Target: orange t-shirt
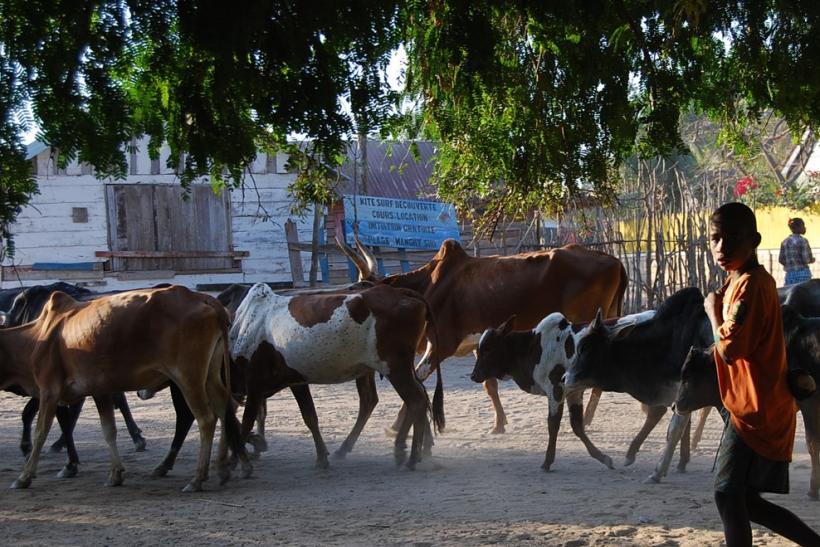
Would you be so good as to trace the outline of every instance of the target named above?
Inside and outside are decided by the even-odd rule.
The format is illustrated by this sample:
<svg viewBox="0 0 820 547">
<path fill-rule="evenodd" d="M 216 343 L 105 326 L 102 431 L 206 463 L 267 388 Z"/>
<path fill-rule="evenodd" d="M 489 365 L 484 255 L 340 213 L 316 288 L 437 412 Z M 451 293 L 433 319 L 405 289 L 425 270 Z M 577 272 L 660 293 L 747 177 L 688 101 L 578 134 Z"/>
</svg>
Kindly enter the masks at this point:
<svg viewBox="0 0 820 547">
<path fill-rule="evenodd" d="M 745 443 L 762 456 L 775 461 L 791 461 L 796 425 L 796 403 L 787 386 L 787 363 L 780 305 L 774 281 L 762 266 L 757 266 L 724 285 L 723 312 L 724 321 L 715 334 L 716 348 L 715 356 L 721 397 L 724 405 L 730 413 L 734 427 Z"/>
</svg>

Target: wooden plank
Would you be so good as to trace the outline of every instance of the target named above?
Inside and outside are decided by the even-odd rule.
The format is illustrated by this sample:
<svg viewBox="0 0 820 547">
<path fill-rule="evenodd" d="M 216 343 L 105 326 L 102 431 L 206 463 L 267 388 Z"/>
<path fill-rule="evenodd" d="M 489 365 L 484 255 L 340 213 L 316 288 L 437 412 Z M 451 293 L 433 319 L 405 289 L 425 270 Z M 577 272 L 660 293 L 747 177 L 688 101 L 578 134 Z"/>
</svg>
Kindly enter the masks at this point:
<svg viewBox="0 0 820 547">
<path fill-rule="evenodd" d="M 306 286 L 302 265 L 300 251 L 291 248 L 291 244 L 298 244 L 298 234 L 295 223 L 289 218 L 285 224 L 286 241 L 287 239 L 289 251 L 288 253 L 294 287 L 302 287 Z"/>
<path fill-rule="evenodd" d="M 236 259 L 249 256 L 249 251 L 95 251 L 95 256 L 99 257 L 138 258 L 229 258 Z"/>
<path fill-rule="evenodd" d="M 62 270 L 34 270 L 29 267 L 23 266 L 2 266 L 3 280 L 12 280 L 16 279 L 25 280 L 41 280 L 58 279 L 68 281 L 95 280 L 100 280 L 104 279 L 104 274 L 103 270 L 80 271 Z"/>
</svg>

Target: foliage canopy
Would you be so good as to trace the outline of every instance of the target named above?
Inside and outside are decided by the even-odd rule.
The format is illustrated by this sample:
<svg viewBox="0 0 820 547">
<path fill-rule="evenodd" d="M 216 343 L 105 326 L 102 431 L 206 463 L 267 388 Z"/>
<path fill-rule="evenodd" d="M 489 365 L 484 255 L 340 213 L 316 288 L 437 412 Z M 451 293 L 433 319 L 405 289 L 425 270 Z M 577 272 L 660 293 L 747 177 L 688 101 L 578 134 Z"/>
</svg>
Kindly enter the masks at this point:
<svg viewBox="0 0 820 547">
<path fill-rule="evenodd" d="M 559 209 L 568 196 L 589 195 L 605 201 L 613 198 L 619 164 L 632 154 L 648 157 L 686 148 L 678 135 L 681 112 L 703 112 L 720 122 L 722 142 L 743 152 L 742 129 L 772 110 L 796 133 L 820 122 L 820 5 L 813 1 L 706 0 L 567 0 L 548 2 L 445 0 L 202 2 L 187 0 L 104 0 L 79 2 L 6 0 L 0 4 L 0 221 L 6 227 L 35 188 L 19 135 L 35 122 L 43 129 L 39 137 L 60 151 L 61 162 L 74 158 L 93 164 L 100 175 L 123 176 L 126 169 L 124 143 L 137 134 L 151 135 L 150 151 L 155 157 L 163 140 L 169 144 L 173 158 L 186 151 L 182 184 L 204 175 L 221 184 L 225 169 L 235 185 L 258 150 L 285 148 L 289 134 L 298 133 L 313 141 L 312 151 L 331 163 L 340 156 L 344 140 L 354 133 L 391 129 L 440 141 L 437 177 L 442 196 L 468 208 L 479 197 L 497 210 L 526 206 Z M 402 45 L 408 54 L 404 103 L 387 84 L 385 70 L 392 51 Z M 328 193 L 319 183 L 296 185 L 302 200 L 326 200 Z M 397 116 L 399 103 L 413 105 Z"/>
</svg>

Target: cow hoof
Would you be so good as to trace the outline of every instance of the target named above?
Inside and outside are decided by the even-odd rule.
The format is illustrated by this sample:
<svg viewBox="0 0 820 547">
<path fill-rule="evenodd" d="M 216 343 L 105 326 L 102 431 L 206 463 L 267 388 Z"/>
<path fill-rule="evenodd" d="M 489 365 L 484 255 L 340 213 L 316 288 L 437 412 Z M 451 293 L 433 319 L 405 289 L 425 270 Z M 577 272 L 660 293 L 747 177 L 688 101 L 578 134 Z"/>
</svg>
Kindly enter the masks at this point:
<svg viewBox="0 0 820 547">
<path fill-rule="evenodd" d="M 404 450 L 396 450 L 394 453 L 394 460 L 396 464 L 397 467 L 402 465 L 406 460 L 406 451 Z"/>
<path fill-rule="evenodd" d="M 327 456 L 326 456 L 322 458 L 317 458 L 315 465 L 316 469 L 323 469 L 321 470 L 327 469 L 330 467 L 329 462 Z"/>
<path fill-rule="evenodd" d="M 342 460 L 346 459 L 346 457 L 349 451 L 345 449 L 341 448 L 340 448 L 333 452 L 333 458 L 338 460 Z"/>
<path fill-rule="evenodd" d="M 20 445 L 20 449 L 23 454 L 24 458 L 27 458 L 32 449 L 32 447 L 31 443 L 21 443 Z"/>
<path fill-rule="evenodd" d="M 661 482 L 661 478 L 656 475 L 654 473 L 648 477 L 643 482 L 643 484 L 658 484 Z"/>
<path fill-rule="evenodd" d="M 636 460 L 636 456 L 627 454 L 627 455 L 624 460 L 624 466 L 629 466 L 633 464 Z"/>
<path fill-rule="evenodd" d="M 808 496 L 811 500 L 816 501 L 820 500 L 820 496 L 818 496 L 818 492 L 811 492 L 811 491 L 807 493 Z"/>
<path fill-rule="evenodd" d="M 543 463 L 541 466 L 542 471 L 547 472 L 545 473 L 551 472 L 551 464 Z"/>
<path fill-rule="evenodd" d="M 147 444 L 145 439 L 141 436 L 139 436 L 135 441 L 134 439 L 135 451 L 138 452 L 144 452 L 146 449 Z"/>
<path fill-rule="evenodd" d="M 247 479 L 251 477 L 252 475 L 253 469 L 252 465 L 248 462 L 243 461 L 242 466 L 242 470 L 240 476 L 243 479 Z"/>
<path fill-rule="evenodd" d="M 258 451 L 254 450 L 249 452 L 248 451 L 248 455 L 251 460 L 259 460 L 261 455 Z M 237 466 L 234 462 L 233 467 Z"/>
<path fill-rule="evenodd" d="M 389 438 L 396 438 L 398 431 L 395 429 L 391 427 L 387 427 L 384 429 L 385 435 Z"/>
<path fill-rule="evenodd" d="M 202 486 L 201 481 L 192 481 L 183 488 L 182 491 L 183 493 L 202 492 Z"/>
<path fill-rule="evenodd" d="M 415 471 L 418 460 L 416 460 L 412 458 L 410 458 L 407 462 L 406 467 L 411 471 Z"/>
<path fill-rule="evenodd" d="M 603 459 L 602 463 L 608 467 L 610 469 L 614 469 L 614 467 L 613 460 L 608 456 L 604 456 Z"/>
<path fill-rule="evenodd" d="M 503 434 L 505 433 L 505 429 L 504 425 L 498 425 L 500 426 L 496 426 L 492 429 L 490 431 L 491 434 Z"/>
<path fill-rule="evenodd" d="M 26 489 L 31 485 L 32 479 L 31 477 L 26 477 L 24 478 L 22 477 L 17 479 L 11 484 L 10 489 Z"/>
<path fill-rule="evenodd" d="M 50 449 L 49 449 L 51 453 L 59 453 L 63 450 L 64 446 L 64 443 L 59 440 L 57 441 L 51 445 Z"/>
<path fill-rule="evenodd" d="M 154 478 L 161 478 L 166 476 L 170 470 L 170 468 L 163 464 L 158 465 L 153 471 L 151 475 Z"/>
<path fill-rule="evenodd" d="M 253 447 L 255 452 L 264 452 L 268 450 L 268 445 L 264 437 L 257 434 L 254 434 L 249 437 L 248 441 Z"/>
<path fill-rule="evenodd" d="M 67 463 L 57 475 L 57 478 L 61 479 L 70 478 L 77 476 L 78 472 L 78 467 L 76 463 Z"/>
<path fill-rule="evenodd" d="M 225 484 L 229 481 L 231 477 L 231 473 L 230 469 L 226 466 L 221 466 L 218 471 L 219 482 L 220 486 Z"/>
<path fill-rule="evenodd" d="M 108 479 L 105 484 L 110 487 L 122 486 L 124 480 L 123 477 L 124 469 L 115 469 L 111 471 Z"/>
</svg>

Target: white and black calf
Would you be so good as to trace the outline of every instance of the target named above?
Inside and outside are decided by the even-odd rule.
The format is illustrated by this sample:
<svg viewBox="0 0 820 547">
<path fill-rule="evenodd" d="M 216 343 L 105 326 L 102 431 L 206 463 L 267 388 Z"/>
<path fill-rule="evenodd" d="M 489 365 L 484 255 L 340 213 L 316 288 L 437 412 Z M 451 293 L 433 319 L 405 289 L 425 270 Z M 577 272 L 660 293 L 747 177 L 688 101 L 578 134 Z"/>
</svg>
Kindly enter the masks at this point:
<svg viewBox="0 0 820 547">
<path fill-rule="evenodd" d="M 424 386 L 416 377 L 414 369 L 415 350 L 424 333 L 429 314 L 425 300 L 415 291 L 381 286 L 337 293 L 302 294 L 294 296 L 278 296 L 266 284 L 253 285 L 237 310 L 230 334 L 232 354 L 240 366 L 245 362 L 247 395 L 243 424 L 243 436 L 249 433 L 259 405 L 263 399 L 286 387 L 340 383 L 357 379 L 361 400 L 359 419 L 337 454 L 343 455 L 351 449 L 377 401 L 373 376 L 376 371 L 388 379 L 408 408 L 408 417 L 399 429 L 395 444 L 395 458 L 398 465 L 406 459 L 406 437 L 412 424 L 414 433 L 408 467 L 413 468 L 421 459 L 421 451 L 428 427 L 427 415 L 430 405 Z M 305 419 L 314 435 L 319 465 L 327 465 L 327 451 L 319 433 L 315 410 L 308 391 L 305 398 L 299 401 Z M 433 418 L 439 428 L 444 424 L 440 372 L 433 407 Z"/>
<path fill-rule="evenodd" d="M 633 463 L 642 443 L 675 400 L 680 380 L 680 370 L 691 345 L 706 345 L 712 341 L 711 330 L 703 308 L 703 297 L 698 288 L 686 288 L 677 292 L 663 302 L 652 319 L 627 328 L 613 329 L 604 324 L 599 315 L 578 337 L 576 359 L 564 377 L 565 387 L 569 389 L 598 387 L 604 391 L 625 392 L 649 407 L 644 425 L 627 450 L 625 465 Z M 690 416 L 675 414 L 667 438 L 667 447 L 664 455 L 648 481 L 657 482 L 665 475 L 677 442 L 683 438 L 679 468 L 682 472 L 689 458 L 688 432 Z"/>
<path fill-rule="evenodd" d="M 510 376 L 523 391 L 547 397 L 549 409 L 548 428 L 548 445 L 542 469 L 548 472 L 554 462 L 557 436 L 560 426 L 565 399 L 569 407 L 571 427 L 591 456 L 608 467 L 613 468 L 612 460 L 597 449 L 587 436 L 584 428 L 583 409 L 583 389 L 565 390 L 561 381 L 562 377 L 575 361 L 577 339 L 584 325 L 572 324 L 560 313 L 552 313 L 543 319 L 534 329 L 526 331 L 514 331 L 514 316 L 496 329 L 486 329 L 479 342 L 476 363 L 471 377 L 472 381 L 481 382 L 488 378 L 502 379 Z M 651 311 L 611 322 L 615 328 L 623 328 L 648 319 L 655 314 Z"/>
<path fill-rule="evenodd" d="M 711 406 L 722 406 L 719 390 L 713 347 L 692 347 L 681 370 L 681 380 L 676 402 L 676 410 L 680 412 L 690 412 L 700 408 Z M 786 343 L 789 374 L 793 375 L 798 371 L 808 372 L 814 381 L 814 385 L 820 383 L 820 318 L 805 318 L 790 306 L 786 305 L 782 307 L 784 334 Z M 803 417 L 807 446 L 811 461 L 811 476 L 808 496 L 815 500 L 820 499 L 820 391 L 808 389 L 804 397 L 797 400 L 797 406 Z M 793 392 L 804 386 L 792 386 Z"/>
</svg>

